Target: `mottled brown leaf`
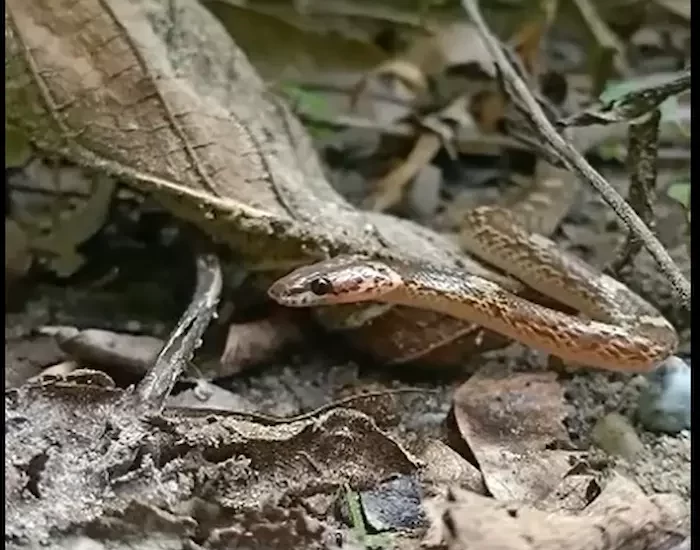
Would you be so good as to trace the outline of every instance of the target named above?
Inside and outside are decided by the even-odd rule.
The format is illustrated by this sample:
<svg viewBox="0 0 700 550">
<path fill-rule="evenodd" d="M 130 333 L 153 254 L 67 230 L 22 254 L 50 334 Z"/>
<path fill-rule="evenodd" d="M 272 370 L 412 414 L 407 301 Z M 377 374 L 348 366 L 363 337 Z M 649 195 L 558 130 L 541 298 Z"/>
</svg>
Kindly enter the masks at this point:
<svg viewBox="0 0 700 550">
<path fill-rule="evenodd" d="M 192 411 L 191 415 L 173 412 L 149 417 L 136 416 L 123 391 L 104 383 L 105 374 L 86 371 L 69 381 L 54 378 L 6 392 L 6 499 L 8 506 L 6 537 L 29 542 L 28 547 L 38 547 L 43 542 L 65 540 L 65 531 L 78 532 L 94 521 L 108 521 L 109 516 L 138 502 L 146 502 L 165 511 L 174 510 L 195 497 L 223 510 L 218 521 L 198 523 L 199 536 L 213 536 L 219 527 L 245 528 L 245 522 L 233 514 L 254 512 L 264 505 L 276 506 L 287 499 L 335 491 L 345 483 L 370 486 L 394 474 L 416 474 L 417 463 L 396 441 L 380 430 L 368 415 L 349 409 L 332 409 L 306 419 L 267 425 L 232 414 L 217 415 Z M 129 520 L 139 537 L 157 537 L 167 527 L 155 525 L 145 531 Z"/>
<path fill-rule="evenodd" d="M 31 1 L 9 0 L 6 4 L 6 125 L 28 137 L 37 149 L 125 178 L 126 182 L 154 196 L 177 215 L 192 221 L 216 238 L 222 240 L 257 267 L 279 268 L 280 263 L 298 262 L 336 252 L 356 252 L 427 260 L 437 265 L 453 265 L 458 252 L 454 244 L 414 224 L 378 214 L 357 212 L 328 185 L 307 134 L 285 106 L 270 94 L 245 57 L 218 22 L 197 3 L 178 0 L 168 4 L 153 0 L 91 0 Z"/>
<path fill-rule="evenodd" d="M 453 410 L 460 434 L 475 457 L 484 477 L 484 481 L 490 493 L 499 500 L 517 499 L 526 502 L 536 502 L 552 491 L 569 469 L 570 452 L 556 448 L 568 439 L 562 420 L 565 415 L 563 389 L 557 381 L 554 372 L 538 373 L 498 374 L 479 371 L 455 392 Z"/>
</svg>

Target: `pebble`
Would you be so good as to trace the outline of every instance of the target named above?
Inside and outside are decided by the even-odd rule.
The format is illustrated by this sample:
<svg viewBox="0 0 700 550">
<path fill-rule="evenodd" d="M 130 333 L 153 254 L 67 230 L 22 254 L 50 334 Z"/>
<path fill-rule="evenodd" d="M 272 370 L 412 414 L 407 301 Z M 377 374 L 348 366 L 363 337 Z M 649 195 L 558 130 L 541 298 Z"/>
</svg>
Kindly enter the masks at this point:
<svg viewBox="0 0 700 550">
<path fill-rule="evenodd" d="M 637 414 L 637 418 L 647 430 L 675 434 L 690 428 L 691 424 L 691 370 L 690 365 L 678 357 L 672 356 L 666 360 L 653 372 L 648 375 L 648 385 L 640 394 Z"/>
<path fill-rule="evenodd" d="M 381 483 L 373 489 L 359 492 L 358 496 L 362 514 L 362 519 L 367 529 L 373 533 L 379 533 L 417 527 L 425 523 L 426 517 L 421 504 L 422 496 L 419 484 L 412 476 L 402 475 L 395 475 Z M 347 523 L 354 523 L 350 509 L 344 497 L 338 504 L 341 518 Z M 359 528 L 355 524 L 353 528 Z"/>
<path fill-rule="evenodd" d="M 367 525 L 376 533 L 401 529 L 412 529 L 424 524 L 426 518 L 421 505 L 422 499 L 420 487 L 418 483 L 413 477 L 405 475 L 398 475 L 391 479 L 387 480 L 375 488 L 360 493 L 360 500 Z"/>
<path fill-rule="evenodd" d="M 610 455 L 621 457 L 632 463 L 644 451 L 644 447 L 635 430 L 627 418 L 617 413 L 613 412 L 599 419 L 592 431 L 591 438 L 596 445 Z"/>
</svg>

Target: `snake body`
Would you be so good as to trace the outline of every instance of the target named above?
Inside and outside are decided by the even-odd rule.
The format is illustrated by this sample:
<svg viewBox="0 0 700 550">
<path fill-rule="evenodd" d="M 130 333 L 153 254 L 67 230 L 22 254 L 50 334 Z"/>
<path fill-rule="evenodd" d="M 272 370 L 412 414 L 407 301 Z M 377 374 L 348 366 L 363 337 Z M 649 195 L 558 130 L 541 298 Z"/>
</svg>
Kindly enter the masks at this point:
<svg viewBox="0 0 700 550">
<path fill-rule="evenodd" d="M 393 304 L 360 302 L 332 307 L 313 308 L 313 317 L 327 330 L 341 334 L 348 344 L 358 352 L 384 364 L 395 365 L 405 364 L 428 365 L 432 368 L 463 367 L 469 358 L 486 351 L 505 347 L 511 340 L 496 332 L 491 331 L 478 324 L 429 310 Z M 575 177 L 567 170 L 539 160 L 531 183 L 519 189 L 510 187 L 498 201 L 498 205 L 507 208 L 512 219 L 516 219 L 527 232 L 548 236 L 554 231 L 575 200 L 579 186 Z M 489 279 L 517 294 L 545 305 L 558 305 L 556 301 L 529 288 L 513 278 L 503 276 L 491 269 L 471 253 L 468 230 L 456 237 L 465 255 L 454 266 Z M 447 218 L 464 230 L 469 222 L 469 216 L 464 217 L 464 208 L 456 208 Z"/>
<path fill-rule="evenodd" d="M 363 302 L 377 302 L 429 310 L 474 323 L 527 345 L 579 364 L 611 370 L 630 372 L 650 371 L 675 351 L 678 341 L 675 329 L 656 309 L 621 283 L 560 249 L 550 240 L 525 230 L 507 209 L 489 206 L 473 209 L 466 217 L 461 238 L 480 259 L 511 274 L 525 284 L 582 313 L 579 317 L 536 304 L 514 294 L 497 283 L 469 272 L 355 256 L 341 256 L 302 267 L 275 282 L 268 290 L 269 296 L 282 305 L 293 307 L 310 307 Z"/>
</svg>

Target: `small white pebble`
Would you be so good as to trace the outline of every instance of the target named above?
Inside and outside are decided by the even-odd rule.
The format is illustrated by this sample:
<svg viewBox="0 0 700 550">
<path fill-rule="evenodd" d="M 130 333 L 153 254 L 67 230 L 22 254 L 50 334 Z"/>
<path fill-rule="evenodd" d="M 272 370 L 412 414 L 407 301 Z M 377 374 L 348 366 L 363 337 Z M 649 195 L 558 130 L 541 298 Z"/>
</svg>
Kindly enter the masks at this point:
<svg viewBox="0 0 700 550">
<path fill-rule="evenodd" d="M 647 430 L 676 434 L 691 427 L 691 370 L 689 365 L 675 355 L 667 359 L 653 372 L 648 375 L 649 384 L 640 395 L 637 414 L 639 420 Z"/>
</svg>

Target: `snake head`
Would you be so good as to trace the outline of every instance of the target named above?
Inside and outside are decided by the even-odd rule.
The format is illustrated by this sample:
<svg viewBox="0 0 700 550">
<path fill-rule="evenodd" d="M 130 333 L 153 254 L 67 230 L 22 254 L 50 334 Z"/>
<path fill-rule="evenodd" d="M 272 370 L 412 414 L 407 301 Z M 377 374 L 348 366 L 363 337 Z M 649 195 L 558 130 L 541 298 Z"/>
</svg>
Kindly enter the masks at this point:
<svg viewBox="0 0 700 550">
<path fill-rule="evenodd" d="M 384 262 L 371 260 L 365 257 L 353 256 L 339 256 L 334 258 L 299 268 L 272 284 L 268 290 L 268 295 L 279 304 L 291 307 L 306 307 L 370 301 L 374 301 L 403 284 L 402 277 Z"/>
</svg>

